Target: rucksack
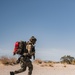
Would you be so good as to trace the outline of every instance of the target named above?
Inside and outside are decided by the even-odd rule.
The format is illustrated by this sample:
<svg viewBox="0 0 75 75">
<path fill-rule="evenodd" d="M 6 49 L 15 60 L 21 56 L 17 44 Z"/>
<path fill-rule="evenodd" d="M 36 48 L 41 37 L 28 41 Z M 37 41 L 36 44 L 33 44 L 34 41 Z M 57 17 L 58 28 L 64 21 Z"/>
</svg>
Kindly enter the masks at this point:
<svg viewBox="0 0 75 75">
<path fill-rule="evenodd" d="M 16 54 L 20 54 L 21 55 L 25 52 L 26 48 L 26 41 L 19 41 L 15 42 L 13 54 L 15 55 Z"/>
</svg>

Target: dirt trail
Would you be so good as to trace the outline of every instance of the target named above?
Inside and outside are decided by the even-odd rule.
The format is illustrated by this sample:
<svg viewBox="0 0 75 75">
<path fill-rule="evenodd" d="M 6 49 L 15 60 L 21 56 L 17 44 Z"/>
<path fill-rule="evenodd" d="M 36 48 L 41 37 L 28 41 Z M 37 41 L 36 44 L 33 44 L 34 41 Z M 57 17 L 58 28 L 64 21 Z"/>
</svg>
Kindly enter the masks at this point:
<svg viewBox="0 0 75 75">
<path fill-rule="evenodd" d="M 75 65 L 68 65 L 65 67 L 61 64 L 54 64 L 54 67 L 40 67 L 39 65 L 33 64 L 34 65 L 33 74 L 31 75 L 75 75 Z M 20 68 L 20 65 L 10 66 L 8 66 L 0 65 L 0 75 L 10 75 L 9 72 L 12 71 L 16 70 Z M 27 75 L 28 70 L 28 68 L 25 72 L 17 74 L 15 75 Z"/>
</svg>

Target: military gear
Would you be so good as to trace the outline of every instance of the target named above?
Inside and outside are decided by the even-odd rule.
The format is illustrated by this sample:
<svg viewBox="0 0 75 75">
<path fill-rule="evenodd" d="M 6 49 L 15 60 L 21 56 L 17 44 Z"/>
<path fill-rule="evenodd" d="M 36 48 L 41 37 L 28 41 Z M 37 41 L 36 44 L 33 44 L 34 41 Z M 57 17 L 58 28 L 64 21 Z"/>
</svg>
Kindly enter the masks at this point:
<svg viewBox="0 0 75 75">
<path fill-rule="evenodd" d="M 19 47 L 19 42 L 17 42 L 19 41 L 15 42 L 15 46 L 13 54 L 15 55 Z"/>
<path fill-rule="evenodd" d="M 15 44 L 15 47 L 13 52 L 14 56 L 16 54 L 20 54 L 21 55 L 25 52 L 26 46 L 26 42 L 22 41 L 18 42 L 18 40 Z"/>
<path fill-rule="evenodd" d="M 22 68 L 16 71 L 14 71 L 14 74 L 20 73 L 24 71 L 26 71 L 27 66 L 28 68 L 28 75 L 31 75 L 32 74 L 33 66 L 31 60 L 30 60 L 32 56 L 34 53 L 30 52 L 32 53 L 28 53 L 28 50 L 26 49 L 23 55 L 22 55 L 18 58 L 17 63 L 20 63 L 21 67 Z M 34 52 L 35 52 L 35 51 L 34 50 Z"/>
<path fill-rule="evenodd" d="M 33 36 L 32 36 L 29 41 L 34 45 L 36 43 L 37 39 Z"/>
<path fill-rule="evenodd" d="M 10 72 L 10 75 L 14 75 L 14 72 Z"/>
<path fill-rule="evenodd" d="M 29 57 L 31 59 L 33 55 L 33 59 L 35 59 L 35 47 L 29 40 L 26 44 L 26 49 L 24 54 L 22 55 Z"/>
<path fill-rule="evenodd" d="M 20 57 L 20 61 L 21 69 L 14 71 L 14 74 L 16 74 L 20 73 L 24 71 L 26 71 L 27 66 L 28 68 L 28 75 L 31 75 L 32 74 L 33 66 L 31 60 L 29 58 L 25 58 L 24 56 L 22 57 Z"/>
<path fill-rule="evenodd" d="M 21 67 L 22 68 L 13 72 L 11 72 L 11 74 L 15 74 L 20 73 L 25 71 L 28 66 L 28 75 L 31 75 L 32 74 L 33 66 L 31 60 L 30 60 L 32 57 L 32 55 L 34 60 L 35 58 L 35 48 L 34 44 L 35 44 L 37 40 L 33 35 L 29 40 L 29 41 L 24 43 L 23 41 L 19 43 L 19 47 L 17 43 L 18 49 L 15 48 L 13 53 L 16 54 L 20 54 L 21 55 L 18 59 L 16 63 L 20 63 Z M 21 51 L 22 51 L 22 52 L 21 53 Z"/>
</svg>

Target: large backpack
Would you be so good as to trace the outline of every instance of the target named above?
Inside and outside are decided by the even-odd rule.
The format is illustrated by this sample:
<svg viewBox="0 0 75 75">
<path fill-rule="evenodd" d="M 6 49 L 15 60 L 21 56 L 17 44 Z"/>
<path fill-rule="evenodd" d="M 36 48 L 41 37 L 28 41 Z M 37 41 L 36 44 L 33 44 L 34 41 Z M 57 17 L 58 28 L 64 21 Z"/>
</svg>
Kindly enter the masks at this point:
<svg viewBox="0 0 75 75">
<path fill-rule="evenodd" d="M 16 44 L 15 45 L 13 53 L 15 55 L 16 54 L 20 54 L 21 55 L 25 52 L 26 48 L 26 40 L 25 42 L 23 41 L 18 41 L 14 43 Z"/>
</svg>

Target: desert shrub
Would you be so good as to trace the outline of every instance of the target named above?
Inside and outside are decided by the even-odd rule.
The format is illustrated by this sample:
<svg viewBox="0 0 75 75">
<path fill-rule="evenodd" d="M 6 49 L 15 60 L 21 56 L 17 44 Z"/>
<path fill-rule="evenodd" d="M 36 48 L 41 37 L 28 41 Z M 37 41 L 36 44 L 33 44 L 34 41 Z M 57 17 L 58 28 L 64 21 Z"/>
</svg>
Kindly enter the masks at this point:
<svg viewBox="0 0 75 75">
<path fill-rule="evenodd" d="M 7 57 L 3 56 L 0 58 L 0 60 L 2 63 L 3 64 L 7 65 L 9 63 L 9 59 Z"/>
<path fill-rule="evenodd" d="M 43 61 L 39 59 L 37 59 L 33 62 L 37 64 L 42 64 Z"/>
<path fill-rule="evenodd" d="M 9 61 L 10 66 L 11 65 L 15 64 L 15 63 L 17 59 L 15 58 L 10 58 Z"/>
<path fill-rule="evenodd" d="M 44 62 L 39 66 L 43 67 L 47 66 L 48 67 L 53 67 L 53 63 L 49 62 Z"/>
<path fill-rule="evenodd" d="M 53 63 L 49 63 L 48 65 L 49 67 L 53 67 Z"/>
<path fill-rule="evenodd" d="M 48 61 L 48 63 L 53 63 L 53 61 Z"/>
<path fill-rule="evenodd" d="M 1 56 L 3 57 L 0 57 L 0 62 L 5 65 L 11 65 L 15 63 L 16 59 L 17 58 L 9 58 L 5 56 Z"/>
<path fill-rule="evenodd" d="M 75 65 L 75 58 L 71 63 L 71 64 Z"/>
<path fill-rule="evenodd" d="M 40 65 L 42 67 L 46 66 L 49 67 L 53 67 L 53 63 L 54 65 L 53 61 L 45 61 L 38 59 L 37 59 L 33 62 L 36 64 Z"/>
<path fill-rule="evenodd" d="M 62 57 L 61 57 L 60 61 L 61 59 L 61 63 L 73 64 L 72 63 L 72 62 L 74 59 L 75 58 L 69 55 L 66 56 L 66 55 Z"/>
</svg>

